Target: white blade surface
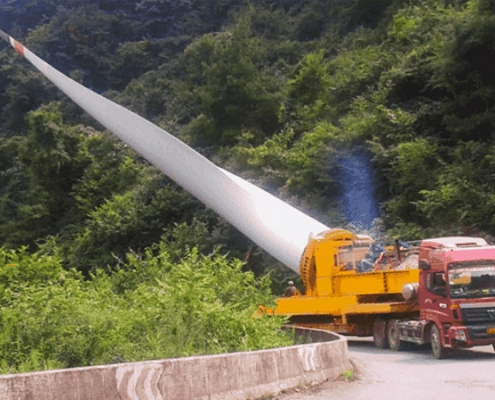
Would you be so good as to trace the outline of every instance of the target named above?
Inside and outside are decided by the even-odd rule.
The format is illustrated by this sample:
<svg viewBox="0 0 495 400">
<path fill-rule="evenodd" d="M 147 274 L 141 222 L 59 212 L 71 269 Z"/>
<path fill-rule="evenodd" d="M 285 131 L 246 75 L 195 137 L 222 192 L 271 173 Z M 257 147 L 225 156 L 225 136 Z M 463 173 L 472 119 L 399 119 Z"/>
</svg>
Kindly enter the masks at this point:
<svg viewBox="0 0 495 400">
<path fill-rule="evenodd" d="M 86 88 L 55 69 L 0 30 L 2 38 L 7 38 L 11 45 L 53 83 L 75 102 L 98 121 L 151 163 L 198 199 L 225 219 L 250 239 L 292 270 L 299 273 L 299 262 L 310 235 L 319 233 L 330 228 L 252 184 L 218 167 L 204 157 L 170 134 L 147 120 Z"/>
</svg>

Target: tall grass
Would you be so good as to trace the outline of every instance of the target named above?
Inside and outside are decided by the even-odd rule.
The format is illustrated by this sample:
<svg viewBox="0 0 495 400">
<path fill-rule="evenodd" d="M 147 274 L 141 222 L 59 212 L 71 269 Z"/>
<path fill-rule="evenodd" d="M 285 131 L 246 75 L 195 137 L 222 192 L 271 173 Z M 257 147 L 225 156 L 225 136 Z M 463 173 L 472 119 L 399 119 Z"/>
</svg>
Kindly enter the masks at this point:
<svg viewBox="0 0 495 400">
<path fill-rule="evenodd" d="M 283 320 L 276 318 L 252 318 L 258 304 L 272 302 L 269 277 L 257 279 L 250 273 L 243 272 L 241 261 L 230 261 L 222 255 L 201 256 L 195 249 L 188 251 L 178 262 L 174 262 L 164 243 L 140 256 L 130 255 L 126 263 L 117 270 L 108 273 L 100 272 L 88 279 L 73 271 L 65 271 L 56 257 L 29 255 L 24 250 L 14 251 L 0 250 L 0 373 L 7 373 L 123 362 L 260 349 L 292 344 L 291 338 L 279 331 Z"/>
</svg>

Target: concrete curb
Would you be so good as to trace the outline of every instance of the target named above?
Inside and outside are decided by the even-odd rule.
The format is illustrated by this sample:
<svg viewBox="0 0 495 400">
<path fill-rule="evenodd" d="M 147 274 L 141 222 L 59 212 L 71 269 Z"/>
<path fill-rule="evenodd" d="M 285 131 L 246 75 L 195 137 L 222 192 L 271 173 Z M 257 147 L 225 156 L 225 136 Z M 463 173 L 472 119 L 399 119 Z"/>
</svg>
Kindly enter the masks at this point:
<svg viewBox="0 0 495 400">
<path fill-rule="evenodd" d="M 0 376 L 0 399 L 5 400 L 136 400 L 196 399 L 215 400 L 253 399 L 276 393 L 302 384 L 309 385 L 336 378 L 351 367 L 348 355 L 347 342 L 343 337 L 329 332 L 297 328 L 294 333 L 301 337 L 303 341 L 312 343 L 266 350 L 215 355 L 109 365 Z"/>
</svg>

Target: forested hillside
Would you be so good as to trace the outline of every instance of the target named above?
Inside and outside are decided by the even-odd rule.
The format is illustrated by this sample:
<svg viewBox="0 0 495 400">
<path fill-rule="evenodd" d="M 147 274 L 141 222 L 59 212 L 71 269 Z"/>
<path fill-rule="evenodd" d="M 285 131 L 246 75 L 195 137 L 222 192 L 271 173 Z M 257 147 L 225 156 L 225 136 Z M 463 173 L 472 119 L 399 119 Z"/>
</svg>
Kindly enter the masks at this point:
<svg viewBox="0 0 495 400">
<path fill-rule="evenodd" d="M 491 238 L 495 231 L 495 2 L 491 0 L 93 0 L 4 0 L 0 5 L 0 27 L 50 63 L 78 81 L 161 126 L 221 166 L 249 180 L 331 226 L 345 226 L 341 160 L 347 149 L 358 148 L 370 155 L 381 218 L 374 226 L 385 236 L 410 240 L 439 235 L 470 234 Z M 118 275 L 135 271 L 131 260 L 151 260 L 166 247 L 172 264 L 188 262 L 191 252 L 208 265 L 211 253 L 227 255 L 223 267 L 232 268 L 238 258 L 244 261 L 243 271 L 252 271 L 257 278 L 271 270 L 275 293 L 284 285 L 284 269 L 232 228 L 106 132 L 2 42 L 0 49 L 0 150 L 0 247 L 13 257 L 54 257 L 53 263 L 74 276 L 64 275 L 63 282 L 110 287 Z M 77 362 L 54 361 L 55 365 L 79 365 L 111 359 L 89 356 Z M 12 290 L 3 288 L 2 307 L 14 304 Z M 26 365 L 24 356 L 0 365 L 1 369 Z M 31 259 L 23 263 L 6 261 L 2 275 L 13 265 L 32 265 Z M 0 340 L 4 353 L 15 334 Z M 133 358 L 123 350 L 116 357 Z"/>
</svg>

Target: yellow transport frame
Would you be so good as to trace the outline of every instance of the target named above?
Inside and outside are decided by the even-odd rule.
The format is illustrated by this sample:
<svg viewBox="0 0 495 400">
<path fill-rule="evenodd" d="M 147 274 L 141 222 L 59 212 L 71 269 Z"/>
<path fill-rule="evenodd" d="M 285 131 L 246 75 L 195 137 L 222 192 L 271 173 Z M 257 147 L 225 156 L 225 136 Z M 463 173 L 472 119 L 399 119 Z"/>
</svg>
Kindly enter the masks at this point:
<svg viewBox="0 0 495 400">
<path fill-rule="evenodd" d="M 312 239 L 305 250 L 300 266 L 302 278 L 306 288 L 306 294 L 279 298 L 274 309 L 264 309 L 265 313 L 289 316 L 293 323 L 300 326 L 311 326 L 351 335 L 372 335 L 373 320 L 377 317 L 395 317 L 410 316 L 415 313 L 420 314 L 417 302 L 406 302 L 402 296 L 402 288 L 404 284 L 417 283 L 419 278 L 419 269 L 407 267 L 359 273 L 356 267 L 370 252 L 371 238 L 357 236 L 345 230 L 332 230 L 319 237 Z"/>
</svg>

